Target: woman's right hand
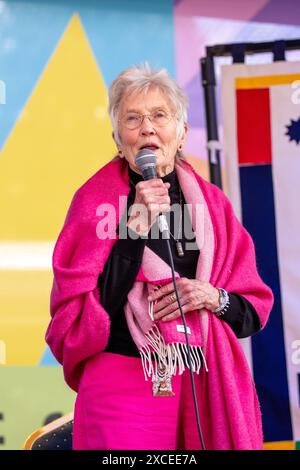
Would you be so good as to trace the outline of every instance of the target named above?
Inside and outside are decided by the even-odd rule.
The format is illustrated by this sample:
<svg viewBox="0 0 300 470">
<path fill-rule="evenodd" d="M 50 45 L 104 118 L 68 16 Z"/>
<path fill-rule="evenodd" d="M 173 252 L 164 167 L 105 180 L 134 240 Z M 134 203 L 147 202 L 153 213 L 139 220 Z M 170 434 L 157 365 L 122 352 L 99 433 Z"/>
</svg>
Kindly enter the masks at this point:
<svg viewBox="0 0 300 470">
<path fill-rule="evenodd" d="M 140 235 L 147 235 L 150 229 L 154 223 L 157 217 L 160 213 L 164 213 L 170 211 L 170 198 L 168 192 L 171 183 L 164 183 L 159 177 L 145 181 L 139 182 L 136 186 L 136 193 L 134 202 L 131 207 L 130 216 L 127 222 L 128 227 Z"/>
</svg>

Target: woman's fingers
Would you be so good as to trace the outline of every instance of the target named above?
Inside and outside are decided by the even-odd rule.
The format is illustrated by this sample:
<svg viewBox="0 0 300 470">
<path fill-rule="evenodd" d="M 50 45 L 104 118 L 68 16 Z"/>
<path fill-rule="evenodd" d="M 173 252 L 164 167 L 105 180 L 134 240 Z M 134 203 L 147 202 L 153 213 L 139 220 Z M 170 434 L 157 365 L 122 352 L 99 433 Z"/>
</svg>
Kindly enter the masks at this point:
<svg viewBox="0 0 300 470">
<path fill-rule="evenodd" d="M 176 299 L 173 301 L 166 303 L 163 298 L 163 301 L 154 305 L 153 313 L 154 317 L 155 320 L 159 320 L 164 318 L 166 316 L 174 313 L 175 311 L 179 313 L 178 317 L 179 315 L 180 317 L 180 312 L 178 303 Z M 185 307 L 186 310 L 189 306 L 189 310 L 193 310 L 192 306 L 190 303 L 189 297 L 187 295 L 182 297 L 179 295 L 182 307 Z M 175 297 L 175 292 L 174 295 Z"/>
<path fill-rule="evenodd" d="M 174 286 L 173 282 L 172 282 L 165 285 L 153 292 L 148 296 L 148 301 L 154 301 L 160 299 L 160 298 L 168 295 L 169 294 L 174 292 Z M 187 281 L 190 281 L 186 278 L 181 278 L 176 281 L 176 283 L 178 291 L 182 291 L 186 285 Z"/>
<path fill-rule="evenodd" d="M 206 308 L 210 309 L 210 306 L 214 298 L 213 296 L 217 290 L 210 284 L 208 282 L 200 281 L 193 279 L 182 278 L 177 281 L 177 288 L 182 307 L 184 307 L 183 311 L 186 312 L 193 311 L 199 309 Z M 167 321 L 176 318 L 180 316 L 180 312 L 175 292 L 173 283 L 170 283 L 153 292 L 148 298 L 149 301 L 154 301 L 153 313 L 155 320 L 162 320 Z"/>
<path fill-rule="evenodd" d="M 171 183 L 165 183 L 160 179 L 153 179 L 148 181 L 142 181 L 136 185 L 136 193 L 135 200 L 131 208 L 131 217 L 136 217 L 141 216 L 144 225 L 147 225 L 148 229 L 152 226 L 157 216 L 162 212 L 168 212 L 171 208 L 171 201 L 168 192 Z"/>
<path fill-rule="evenodd" d="M 181 315 L 180 309 L 178 307 L 177 309 L 170 313 L 166 315 L 161 318 L 161 321 L 165 322 L 173 320 L 180 317 Z M 182 310 L 184 314 L 188 313 L 190 310 L 189 306 L 190 305 L 186 304 L 182 306 Z"/>
</svg>

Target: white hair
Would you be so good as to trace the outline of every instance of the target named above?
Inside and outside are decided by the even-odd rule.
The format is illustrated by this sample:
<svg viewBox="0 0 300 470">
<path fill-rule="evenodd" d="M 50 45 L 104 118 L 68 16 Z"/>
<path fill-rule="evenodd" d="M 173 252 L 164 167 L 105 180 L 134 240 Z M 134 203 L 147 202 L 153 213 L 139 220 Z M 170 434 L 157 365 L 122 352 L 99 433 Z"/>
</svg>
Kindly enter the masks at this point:
<svg viewBox="0 0 300 470">
<path fill-rule="evenodd" d="M 146 62 L 144 65 L 130 67 L 121 72 L 111 84 L 109 88 L 109 112 L 114 132 L 116 142 L 120 145 L 120 138 L 118 130 L 119 109 L 121 101 L 126 94 L 137 92 L 142 92 L 147 93 L 150 88 L 157 88 L 163 92 L 169 101 L 171 107 L 177 119 L 178 124 L 177 129 L 178 136 L 182 133 L 187 122 L 187 114 L 188 100 L 187 96 L 184 92 L 177 84 L 174 79 L 170 77 L 165 69 L 152 70 Z"/>
</svg>

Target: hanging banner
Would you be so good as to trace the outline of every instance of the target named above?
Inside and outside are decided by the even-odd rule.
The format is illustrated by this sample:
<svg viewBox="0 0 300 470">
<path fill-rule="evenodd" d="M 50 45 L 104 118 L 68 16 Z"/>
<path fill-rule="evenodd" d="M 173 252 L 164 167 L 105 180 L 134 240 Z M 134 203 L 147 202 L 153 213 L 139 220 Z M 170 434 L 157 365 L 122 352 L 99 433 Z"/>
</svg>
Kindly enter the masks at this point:
<svg viewBox="0 0 300 470">
<path fill-rule="evenodd" d="M 222 100 L 225 162 L 229 196 L 238 216 L 252 236 L 256 247 L 258 269 L 263 279 L 273 290 L 275 301 L 269 322 L 264 330 L 253 337 L 251 342 L 253 375 L 259 396 L 262 410 L 265 441 L 300 441 L 300 327 L 299 304 L 300 280 L 300 212 L 299 208 L 300 192 L 300 62 L 281 61 L 270 64 L 258 65 L 235 64 L 222 67 Z"/>
</svg>

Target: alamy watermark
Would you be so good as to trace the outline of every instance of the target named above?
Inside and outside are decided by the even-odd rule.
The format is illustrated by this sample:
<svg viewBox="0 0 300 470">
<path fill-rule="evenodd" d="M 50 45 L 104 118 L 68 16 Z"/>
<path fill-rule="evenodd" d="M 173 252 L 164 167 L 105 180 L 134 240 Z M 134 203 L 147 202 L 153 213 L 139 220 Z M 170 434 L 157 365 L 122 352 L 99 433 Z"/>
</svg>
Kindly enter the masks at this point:
<svg viewBox="0 0 300 470">
<path fill-rule="evenodd" d="M 294 351 L 292 352 L 291 359 L 293 365 L 299 365 L 300 363 L 300 340 L 298 339 L 299 340 L 294 340 L 291 345 L 291 347 Z"/>
<path fill-rule="evenodd" d="M 5 365 L 6 363 L 6 343 L 2 340 L 0 340 L 0 365 Z"/>
<path fill-rule="evenodd" d="M 0 105 L 2 104 L 6 104 L 6 85 L 4 81 L 0 80 Z"/>
<path fill-rule="evenodd" d="M 295 80 L 291 85 L 292 89 L 294 89 L 296 90 L 292 93 L 291 98 L 293 104 L 300 104 L 300 80 Z"/>
<path fill-rule="evenodd" d="M 148 220 L 148 211 L 145 205 L 141 204 L 135 204 L 127 208 L 127 196 L 120 196 L 118 212 L 120 214 L 118 221 L 116 210 L 112 204 L 106 203 L 101 204 L 97 207 L 96 214 L 100 219 L 96 227 L 96 233 L 98 238 L 102 240 L 109 239 L 116 239 L 118 234 L 119 239 L 128 239 L 126 238 L 137 239 L 140 235 L 140 230 L 143 225 L 143 221 Z M 191 250 L 200 249 L 204 246 L 205 220 L 205 207 L 203 203 L 195 204 L 184 204 L 182 209 L 178 203 L 171 205 L 170 211 L 164 213 L 169 227 L 173 226 L 175 234 L 171 231 L 171 238 L 175 238 L 179 240 L 185 239 L 185 250 Z M 158 224 L 154 221 L 146 238 L 153 239 L 160 239 L 160 234 Z M 127 213 L 134 219 L 132 226 L 133 230 L 128 230 L 127 223 Z M 170 223 L 173 219 L 173 224 Z"/>
</svg>

